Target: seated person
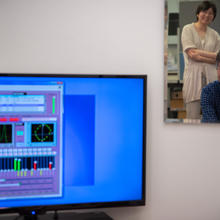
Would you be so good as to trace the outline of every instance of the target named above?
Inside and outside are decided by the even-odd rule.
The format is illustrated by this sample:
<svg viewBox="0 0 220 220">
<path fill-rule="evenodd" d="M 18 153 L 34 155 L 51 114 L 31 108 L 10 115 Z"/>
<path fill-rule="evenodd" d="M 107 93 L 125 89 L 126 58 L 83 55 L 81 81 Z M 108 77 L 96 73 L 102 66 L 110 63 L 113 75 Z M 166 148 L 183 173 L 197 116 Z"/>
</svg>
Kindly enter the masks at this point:
<svg viewBox="0 0 220 220">
<path fill-rule="evenodd" d="M 210 83 L 202 89 L 201 98 L 202 119 L 202 122 L 216 122 L 220 123 L 220 60 L 217 60 L 217 70 L 218 80 Z"/>
</svg>

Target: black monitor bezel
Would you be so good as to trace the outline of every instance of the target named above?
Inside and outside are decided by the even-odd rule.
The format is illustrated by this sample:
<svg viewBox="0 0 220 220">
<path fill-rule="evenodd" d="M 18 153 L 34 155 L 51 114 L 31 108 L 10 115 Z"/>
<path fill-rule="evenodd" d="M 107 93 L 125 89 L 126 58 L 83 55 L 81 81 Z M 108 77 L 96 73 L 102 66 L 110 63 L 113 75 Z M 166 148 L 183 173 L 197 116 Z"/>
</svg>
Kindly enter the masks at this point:
<svg viewBox="0 0 220 220">
<path fill-rule="evenodd" d="M 56 74 L 48 73 L 0 73 L 0 77 L 56 77 L 62 77 L 66 78 L 70 77 L 77 78 L 138 78 L 143 79 L 144 86 L 143 93 L 143 149 L 142 162 L 143 160 L 142 169 L 142 199 L 138 200 L 115 201 L 109 202 L 80 203 L 69 204 L 49 205 L 27 206 L 15 207 L 11 208 L 9 207 L 5 208 L 0 206 L 0 214 L 12 213 L 31 214 L 33 210 L 38 214 L 44 213 L 48 211 L 61 210 L 91 209 L 95 208 L 121 207 L 140 206 L 144 206 L 146 203 L 146 163 L 147 133 L 147 74 L 84 74 L 54 73 Z"/>
</svg>

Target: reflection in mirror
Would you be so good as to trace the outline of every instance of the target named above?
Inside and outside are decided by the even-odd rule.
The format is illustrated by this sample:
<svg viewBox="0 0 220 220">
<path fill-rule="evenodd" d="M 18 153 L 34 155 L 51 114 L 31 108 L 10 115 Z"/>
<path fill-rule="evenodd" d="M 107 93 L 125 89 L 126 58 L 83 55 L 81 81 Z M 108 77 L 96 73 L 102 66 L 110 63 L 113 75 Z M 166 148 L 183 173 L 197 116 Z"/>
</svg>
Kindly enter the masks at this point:
<svg viewBox="0 0 220 220">
<path fill-rule="evenodd" d="M 220 47 L 220 1 L 201 1 L 179 0 L 165 0 L 165 10 L 164 17 L 165 21 L 164 42 L 164 70 L 165 74 L 164 99 L 164 117 L 166 122 L 183 122 L 190 123 L 213 122 L 220 122 L 220 78 L 217 78 L 218 74 L 220 75 L 220 67 L 216 68 L 218 63 Z M 205 95 L 207 90 L 213 88 L 210 94 Z M 211 100 L 207 99 L 210 95 Z M 219 106 L 217 103 L 219 100 Z M 212 106 L 207 106 L 212 104 Z"/>
</svg>

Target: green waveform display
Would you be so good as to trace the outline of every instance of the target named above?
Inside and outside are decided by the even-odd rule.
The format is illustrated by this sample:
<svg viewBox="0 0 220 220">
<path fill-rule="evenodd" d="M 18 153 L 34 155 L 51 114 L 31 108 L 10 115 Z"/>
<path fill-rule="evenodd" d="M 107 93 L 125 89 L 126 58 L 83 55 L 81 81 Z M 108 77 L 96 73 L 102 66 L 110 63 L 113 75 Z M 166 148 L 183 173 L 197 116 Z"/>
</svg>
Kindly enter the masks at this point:
<svg viewBox="0 0 220 220">
<path fill-rule="evenodd" d="M 11 124 L 8 124 L 4 125 L 0 125 L 0 143 L 12 143 L 12 126 Z"/>
<path fill-rule="evenodd" d="M 32 124 L 31 131 L 32 129 L 32 133 L 31 140 L 33 142 L 53 142 L 54 140 L 54 124 Z"/>
</svg>

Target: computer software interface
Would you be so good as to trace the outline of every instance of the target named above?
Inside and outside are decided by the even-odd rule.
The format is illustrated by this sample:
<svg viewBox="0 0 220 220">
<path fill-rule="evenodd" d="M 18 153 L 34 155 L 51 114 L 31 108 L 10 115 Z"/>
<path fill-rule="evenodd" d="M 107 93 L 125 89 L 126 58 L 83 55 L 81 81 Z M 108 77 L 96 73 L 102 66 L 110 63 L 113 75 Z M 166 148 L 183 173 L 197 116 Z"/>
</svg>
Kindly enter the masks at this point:
<svg viewBox="0 0 220 220">
<path fill-rule="evenodd" d="M 0 85 L 0 199 L 40 198 L 45 197 L 58 197 L 62 196 L 62 143 L 63 113 L 63 82 L 58 82 L 34 83 L 32 82 L 23 84 L 19 82 L 17 83 L 13 82 L 13 84 L 7 83 Z"/>
</svg>

